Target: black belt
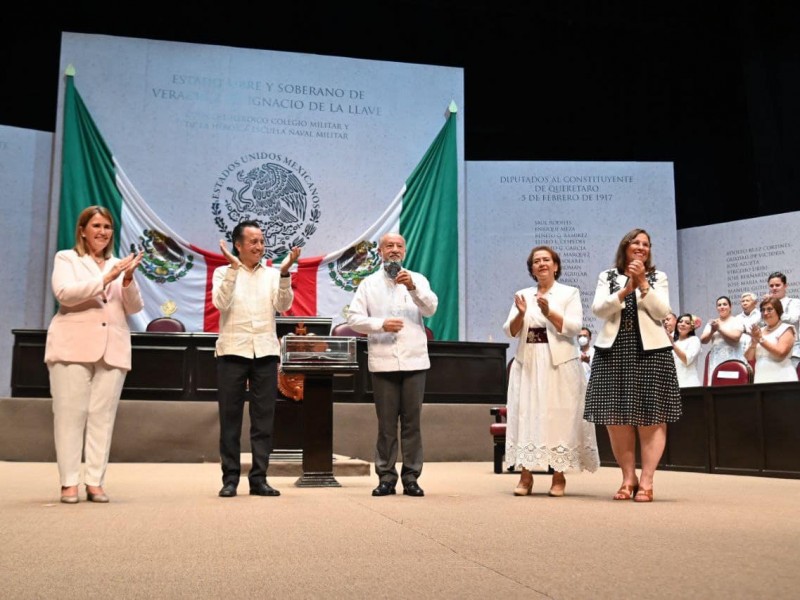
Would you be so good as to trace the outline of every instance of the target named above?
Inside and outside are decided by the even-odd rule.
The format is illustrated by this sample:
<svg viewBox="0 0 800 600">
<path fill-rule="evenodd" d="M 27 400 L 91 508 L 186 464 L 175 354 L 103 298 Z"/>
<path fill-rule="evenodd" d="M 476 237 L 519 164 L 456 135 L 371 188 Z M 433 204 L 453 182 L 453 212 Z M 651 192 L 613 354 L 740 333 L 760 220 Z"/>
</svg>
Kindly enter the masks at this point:
<svg viewBox="0 0 800 600">
<path fill-rule="evenodd" d="M 542 327 L 529 327 L 527 335 L 526 343 L 548 343 L 548 339 L 547 332 L 546 328 Z"/>
</svg>

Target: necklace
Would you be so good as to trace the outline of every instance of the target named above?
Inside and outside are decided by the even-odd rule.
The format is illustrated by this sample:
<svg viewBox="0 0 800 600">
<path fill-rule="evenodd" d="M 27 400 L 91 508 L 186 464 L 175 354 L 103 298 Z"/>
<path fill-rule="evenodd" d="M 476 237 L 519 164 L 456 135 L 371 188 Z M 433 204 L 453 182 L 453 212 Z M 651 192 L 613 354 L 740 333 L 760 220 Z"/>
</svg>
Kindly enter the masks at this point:
<svg viewBox="0 0 800 600">
<path fill-rule="evenodd" d="M 99 259 L 95 257 L 92 257 L 95 263 L 99 265 L 103 264 L 104 263 L 106 259 L 104 257 Z"/>
</svg>

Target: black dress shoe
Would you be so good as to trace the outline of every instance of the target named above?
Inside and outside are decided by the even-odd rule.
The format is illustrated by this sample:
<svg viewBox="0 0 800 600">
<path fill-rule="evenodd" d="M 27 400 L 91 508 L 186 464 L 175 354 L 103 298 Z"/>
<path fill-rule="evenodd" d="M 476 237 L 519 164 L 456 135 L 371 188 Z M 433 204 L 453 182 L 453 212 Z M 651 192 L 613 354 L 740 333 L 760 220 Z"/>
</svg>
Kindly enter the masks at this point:
<svg viewBox="0 0 800 600">
<path fill-rule="evenodd" d="M 392 495 L 396 493 L 395 484 L 387 481 L 381 481 L 377 487 L 372 491 L 372 496 L 383 496 Z"/>
<path fill-rule="evenodd" d="M 220 497 L 235 497 L 237 494 L 237 489 L 236 485 L 230 483 L 224 485 L 220 491 L 219 494 Z"/>
<path fill-rule="evenodd" d="M 404 484 L 403 494 L 415 497 L 420 497 L 424 496 L 424 492 L 422 488 L 415 482 L 410 482 Z"/>
<path fill-rule="evenodd" d="M 250 495 L 265 496 L 280 496 L 280 491 L 273 488 L 266 482 L 262 482 L 251 486 L 250 491 Z"/>
</svg>

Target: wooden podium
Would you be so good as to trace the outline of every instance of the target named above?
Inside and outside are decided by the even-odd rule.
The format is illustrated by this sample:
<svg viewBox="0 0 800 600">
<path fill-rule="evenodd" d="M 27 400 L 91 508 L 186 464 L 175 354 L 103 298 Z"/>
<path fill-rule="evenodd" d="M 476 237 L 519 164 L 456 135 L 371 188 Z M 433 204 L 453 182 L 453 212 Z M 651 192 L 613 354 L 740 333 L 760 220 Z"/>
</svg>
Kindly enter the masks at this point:
<svg viewBox="0 0 800 600">
<path fill-rule="evenodd" d="M 302 374 L 302 397 L 303 409 L 302 438 L 303 442 L 302 475 L 294 484 L 299 487 L 342 487 L 333 476 L 333 377 L 351 374 L 359 370 L 356 358 L 356 340 L 352 337 L 338 337 L 299 335 L 286 335 L 281 338 L 281 371 L 287 374 Z"/>
</svg>

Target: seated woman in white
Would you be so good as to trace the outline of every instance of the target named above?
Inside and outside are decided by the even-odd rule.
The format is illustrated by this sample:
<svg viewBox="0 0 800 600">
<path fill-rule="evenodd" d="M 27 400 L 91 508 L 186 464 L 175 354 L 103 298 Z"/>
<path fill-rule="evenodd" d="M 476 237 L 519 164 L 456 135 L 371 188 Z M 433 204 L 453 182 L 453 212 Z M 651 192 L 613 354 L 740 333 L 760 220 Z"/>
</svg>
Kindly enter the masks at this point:
<svg viewBox="0 0 800 600">
<path fill-rule="evenodd" d="M 707 377 L 709 382 L 716 366 L 727 360 L 734 359 L 744 361 L 744 357 L 739 342 L 743 332 L 740 321 L 731 314 L 731 300 L 726 296 L 720 296 L 716 302 L 716 307 L 719 317 L 708 322 L 700 337 L 701 344 L 711 343 L 709 354 Z"/>
<path fill-rule="evenodd" d="M 695 332 L 694 317 L 690 314 L 682 314 L 677 320 L 674 333 L 670 339 L 672 343 L 673 353 L 680 388 L 702 386 L 698 375 L 697 366 L 697 361 L 701 348 L 701 343 Z"/>
<path fill-rule="evenodd" d="M 791 361 L 791 355 L 796 336 L 793 325 L 780 321 L 783 310 L 780 300 L 775 297 L 768 297 L 761 302 L 760 309 L 765 326 L 761 329 L 755 324 L 751 330 L 751 341 L 744 356 L 749 360 L 755 359 L 754 383 L 785 382 L 798 381 L 797 372 Z"/>
</svg>

